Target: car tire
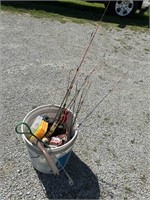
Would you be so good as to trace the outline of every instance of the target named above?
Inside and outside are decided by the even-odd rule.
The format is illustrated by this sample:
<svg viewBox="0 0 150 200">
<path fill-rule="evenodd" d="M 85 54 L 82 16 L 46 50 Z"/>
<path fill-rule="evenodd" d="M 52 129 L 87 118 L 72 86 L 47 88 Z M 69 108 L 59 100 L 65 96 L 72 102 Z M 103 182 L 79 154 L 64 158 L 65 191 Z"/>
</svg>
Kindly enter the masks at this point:
<svg viewBox="0 0 150 200">
<path fill-rule="evenodd" d="M 107 13 L 108 11 L 108 13 L 122 17 L 128 17 L 134 14 L 136 11 L 138 7 L 139 3 L 138 1 L 130 0 L 118 0 L 116 1 L 110 1 L 110 4 L 109 2 L 105 3 L 105 7 L 107 7 L 108 4 Z"/>
</svg>

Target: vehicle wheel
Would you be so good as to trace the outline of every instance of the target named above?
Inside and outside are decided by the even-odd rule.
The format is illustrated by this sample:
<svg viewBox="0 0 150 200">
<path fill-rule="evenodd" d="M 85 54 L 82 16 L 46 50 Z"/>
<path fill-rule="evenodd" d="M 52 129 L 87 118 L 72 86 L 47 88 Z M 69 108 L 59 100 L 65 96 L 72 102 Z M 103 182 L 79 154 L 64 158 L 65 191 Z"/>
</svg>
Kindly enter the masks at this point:
<svg viewBox="0 0 150 200">
<path fill-rule="evenodd" d="M 136 11 L 138 7 L 138 3 L 139 3 L 138 1 L 130 0 L 118 0 L 116 1 L 111 1 L 109 4 L 107 11 L 109 13 L 117 15 L 121 17 L 125 17 L 133 15 Z M 106 7 L 108 3 L 109 2 L 105 3 L 105 7 Z"/>
</svg>

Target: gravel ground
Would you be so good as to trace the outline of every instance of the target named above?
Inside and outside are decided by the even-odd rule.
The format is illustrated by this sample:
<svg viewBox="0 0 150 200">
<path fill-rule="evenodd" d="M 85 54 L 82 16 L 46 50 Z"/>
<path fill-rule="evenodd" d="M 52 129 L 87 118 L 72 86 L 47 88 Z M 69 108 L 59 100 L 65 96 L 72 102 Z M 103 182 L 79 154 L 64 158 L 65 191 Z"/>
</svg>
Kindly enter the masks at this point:
<svg viewBox="0 0 150 200">
<path fill-rule="evenodd" d="M 35 106 L 54 103 L 60 104 L 63 95 L 66 90 L 68 73 L 70 69 L 75 69 L 79 63 L 85 50 L 91 38 L 91 34 L 95 27 L 91 25 L 83 25 L 71 23 L 67 23 L 63 24 L 59 22 L 46 19 L 38 19 L 31 17 L 27 14 L 19 15 L 1 12 L 1 82 L 0 86 L 1 92 L 1 138 L 0 143 L 1 147 L 0 178 L 0 199 L 4 200 L 13 199 L 85 199 L 83 198 L 108 200 L 112 199 L 119 200 L 146 200 L 150 199 L 150 167 L 149 148 L 150 140 L 149 136 L 150 112 L 149 106 L 150 98 L 150 59 L 149 55 L 150 49 L 150 37 L 148 32 L 133 31 L 126 29 L 117 29 L 100 27 L 92 46 L 81 69 L 79 77 L 81 80 L 94 65 L 98 63 L 97 71 L 92 76 L 92 84 L 88 96 L 78 120 L 81 121 L 84 117 L 93 107 L 117 82 L 128 70 L 128 73 L 118 86 L 96 110 L 81 128 L 70 159 L 66 169 L 74 181 L 74 185 L 70 186 L 64 172 L 61 172 L 59 176 L 47 175 L 37 172 L 33 168 L 30 161 L 25 144 L 15 133 L 14 128 L 16 122 L 22 120 L 27 113 Z"/>
</svg>

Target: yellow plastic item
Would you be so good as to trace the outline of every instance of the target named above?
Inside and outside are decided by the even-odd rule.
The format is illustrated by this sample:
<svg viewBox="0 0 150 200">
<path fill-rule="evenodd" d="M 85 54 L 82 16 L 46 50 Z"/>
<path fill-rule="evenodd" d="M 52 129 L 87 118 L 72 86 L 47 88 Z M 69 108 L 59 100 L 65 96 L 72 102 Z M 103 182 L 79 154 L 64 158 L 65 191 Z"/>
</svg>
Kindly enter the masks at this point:
<svg viewBox="0 0 150 200">
<path fill-rule="evenodd" d="M 48 123 L 43 120 L 42 120 L 39 126 L 35 132 L 33 134 L 40 139 L 42 139 L 46 132 L 48 128 Z M 30 139 L 31 142 L 35 142 L 38 140 L 33 136 L 31 136 Z"/>
</svg>

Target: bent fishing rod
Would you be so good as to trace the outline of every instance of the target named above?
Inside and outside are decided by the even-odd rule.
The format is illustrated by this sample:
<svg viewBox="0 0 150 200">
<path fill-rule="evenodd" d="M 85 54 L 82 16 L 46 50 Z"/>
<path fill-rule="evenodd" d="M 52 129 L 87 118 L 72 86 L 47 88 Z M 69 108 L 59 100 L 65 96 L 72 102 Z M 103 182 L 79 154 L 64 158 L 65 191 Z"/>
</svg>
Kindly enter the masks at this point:
<svg viewBox="0 0 150 200">
<path fill-rule="evenodd" d="M 59 124 L 59 120 L 65 109 L 67 102 L 68 99 L 71 93 L 71 91 L 72 89 L 77 76 L 82 65 L 91 46 L 94 39 L 99 28 L 100 24 L 98 24 L 95 30 L 95 32 L 94 30 L 91 36 L 91 39 L 85 51 L 79 64 L 76 69 L 76 71 L 70 84 L 68 87 L 64 97 L 61 103 L 60 108 L 59 108 L 57 113 L 56 114 L 55 118 L 49 132 L 50 134 L 48 135 L 52 135 L 56 129 Z M 110 0 L 107 5 L 99 22 L 101 22 L 103 19 L 110 3 Z"/>
</svg>

